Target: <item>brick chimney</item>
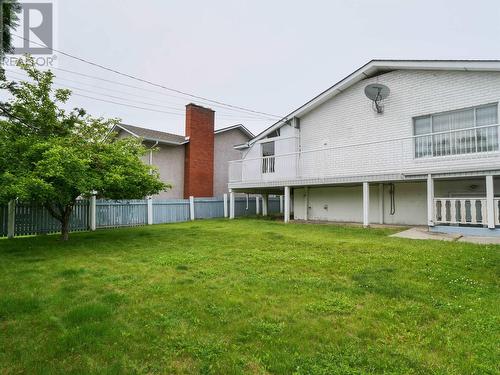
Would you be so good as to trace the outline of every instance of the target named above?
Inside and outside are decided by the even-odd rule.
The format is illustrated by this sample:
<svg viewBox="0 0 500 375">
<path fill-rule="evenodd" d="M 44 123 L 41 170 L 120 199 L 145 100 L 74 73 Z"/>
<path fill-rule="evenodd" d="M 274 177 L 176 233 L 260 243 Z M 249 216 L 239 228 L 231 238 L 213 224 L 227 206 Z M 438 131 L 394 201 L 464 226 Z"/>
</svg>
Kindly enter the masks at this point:
<svg viewBox="0 0 500 375">
<path fill-rule="evenodd" d="M 199 197 L 213 197 L 214 157 L 214 111 L 191 103 L 186 106 L 186 112 L 185 135 L 190 138 L 185 149 L 184 186 L 184 199 L 190 196 Z"/>
</svg>

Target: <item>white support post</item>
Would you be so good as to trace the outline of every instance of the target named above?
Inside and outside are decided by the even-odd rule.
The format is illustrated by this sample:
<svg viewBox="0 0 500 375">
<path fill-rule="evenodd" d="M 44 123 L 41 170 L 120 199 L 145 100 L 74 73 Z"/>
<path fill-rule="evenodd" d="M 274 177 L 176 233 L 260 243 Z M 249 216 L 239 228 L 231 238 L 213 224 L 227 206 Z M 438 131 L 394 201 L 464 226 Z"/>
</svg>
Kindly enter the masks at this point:
<svg viewBox="0 0 500 375">
<path fill-rule="evenodd" d="M 91 232 L 96 230 L 96 195 L 97 194 L 93 193 L 90 198 L 89 217 L 89 224 Z"/>
<path fill-rule="evenodd" d="M 16 201 L 12 200 L 8 202 L 8 212 L 7 233 L 7 237 L 11 239 L 12 238 L 14 238 L 15 232 L 15 213 Z"/>
<path fill-rule="evenodd" d="M 308 217 L 309 199 L 309 188 L 307 187 L 305 187 L 304 202 L 304 220 L 308 221 Z"/>
<path fill-rule="evenodd" d="M 268 194 L 263 194 L 262 197 L 262 214 L 263 216 L 267 216 L 268 214 Z"/>
<path fill-rule="evenodd" d="M 486 204 L 487 218 L 488 228 L 491 229 L 495 229 L 495 220 L 494 197 L 494 184 L 493 177 L 492 175 L 488 175 L 487 177 L 486 175 Z"/>
<path fill-rule="evenodd" d="M 384 224 L 384 209 L 385 211 L 384 202 L 384 184 L 382 183 L 379 184 L 378 195 L 378 200 L 379 220 L 379 224 Z"/>
<path fill-rule="evenodd" d="M 256 215 L 259 215 L 260 213 L 260 196 L 257 195 L 255 198 L 256 202 Z"/>
<path fill-rule="evenodd" d="M 229 214 L 228 205 L 228 194 L 226 193 L 224 193 L 223 197 L 224 215 L 225 218 L 228 218 Z"/>
<path fill-rule="evenodd" d="M 279 204 L 280 202 L 280 213 L 283 213 L 284 211 L 283 196 L 284 195 L 280 195 L 279 197 L 280 201 Z"/>
<path fill-rule="evenodd" d="M 233 191 L 230 191 L 230 217 L 228 218 L 233 219 L 235 218 L 235 195 Z"/>
<path fill-rule="evenodd" d="M 369 228 L 369 183 L 367 182 L 363 182 L 363 227 L 367 228 L 368 226 Z"/>
<path fill-rule="evenodd" d="M 189 197 L 190 215 L 190 220 L 195 220 L 195 212 L 194 201 L 194 197 L 192 196 Z"/>
<path fill-rule="evenodd" d="M 152 225 L 153 223 L 153 202 L 152 197 L 148 196 L 147 199 L 147 223 L 148 225 Z"/>
<path fill-rule="evenodd" d="M 290 221 L 290 187 L 286 186 L 284 189 L 284 194 L 285 192 L 284 199 L 284 222 L 287 223 Z"/>
<path fill-rule="evenodd" d="M 428 226 L 432 227 L 433 225 L 434 227 L 434 179 L 433 179 L 431 174 L 428 174 L 427 179 L 427 218 Z"/>
</svg>

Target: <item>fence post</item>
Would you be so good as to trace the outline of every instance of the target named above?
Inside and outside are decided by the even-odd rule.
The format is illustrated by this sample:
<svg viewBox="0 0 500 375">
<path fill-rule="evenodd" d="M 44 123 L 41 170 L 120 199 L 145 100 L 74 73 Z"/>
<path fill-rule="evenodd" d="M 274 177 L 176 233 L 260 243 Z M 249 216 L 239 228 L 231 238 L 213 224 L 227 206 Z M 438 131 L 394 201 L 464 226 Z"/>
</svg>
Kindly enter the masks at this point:
<svg viewBox="0 0 500 375">
<path fill-rule="evenodd" d="M 229 206 L 230 212 L 230 219 L 234 219 L 235 217 L 235 193 L 232 191 L 230 191 L 230 208 Z"/>
<path fill-rule="evenodd" d="M 194 200 L 194 197 L 192 196 L 189 197 L 190 213 L 190 220 L 195 220 Z"/>
<path fill-rule="evenodd" d="M 90 228 L 91 231 L 95 231 L 96 229 L 96 196 L 94 192 L 90 198 L 89 214 Z"/>
<path fill-rule="evenodd" d="M 147 199 L 147 223 L 148 225 L 152 225 L 153 223 L 153 201 L 151 196 L 148 196 Z"/>
<path fill-rule="evenodd" d="M 256 201 L 256 215 L 259 215 L 260 213 L 260 198 L 258 195 L 255 197 Z"/>
<path fill-rule="evenodd" d="M 8 204 L 8 218 L 7 233 L 7 237 L 10 238 L 14 238 L 15 232 L 15 212 L 16 202 L 15 200 L 11 200 Z"/>
<path fill-rule="evenodd" d="M 223 195 L 224 211 L 224 216 L 226 219 L 229 215 L 228 208 L 228 197 L 227 193 L 224 193 Z"/>
</svg>

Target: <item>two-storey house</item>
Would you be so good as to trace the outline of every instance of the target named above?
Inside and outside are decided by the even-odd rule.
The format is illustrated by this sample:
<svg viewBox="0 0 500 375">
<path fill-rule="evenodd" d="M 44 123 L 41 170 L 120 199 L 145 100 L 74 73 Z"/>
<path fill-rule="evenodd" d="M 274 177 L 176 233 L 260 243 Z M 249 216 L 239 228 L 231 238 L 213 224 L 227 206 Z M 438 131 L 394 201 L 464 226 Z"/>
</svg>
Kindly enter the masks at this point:
<svg viewBox="0 0 500 375">
<path fill-rule="evenodd" d="M 231 191 L 262 194 L 265 202 L 269 194 L 284 194 L 284 220 L 289 221 L 292 212 L 294 219 L 348 222 L 416 225 L 427 225 L 448 231 L 479 230 L 484 227 L 494 229 L 499 223 L 499 200 L 495 197 L 499 192 L 500 157 L 498 119 L 500 95 L 500 61 L 411 61 L 373 60 L 303 105 L 249 141 L 236 147 L 243 152 L 243 158 L 229 163 L 229 187 Z M 367 97 L 366 87 L 371 84 L 381 85 L 385 90 L 379 98 Z"/>
</svg>

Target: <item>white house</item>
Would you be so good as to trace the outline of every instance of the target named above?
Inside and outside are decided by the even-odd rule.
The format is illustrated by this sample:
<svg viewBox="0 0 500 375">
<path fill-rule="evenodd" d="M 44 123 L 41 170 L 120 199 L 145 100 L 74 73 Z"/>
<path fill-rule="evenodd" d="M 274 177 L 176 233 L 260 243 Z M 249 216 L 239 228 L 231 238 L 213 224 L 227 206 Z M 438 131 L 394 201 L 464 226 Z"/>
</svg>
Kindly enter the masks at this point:
<svg viewBox="0 0 500 375">
<path fill-rule="evenodd" d="M 229 187 L 231 191 L 262 194 L 265 199 L 268 194 L 285 194 L 285 221 L 289 220 L 292 211 L 294 219 L 362 222 L 366 227 L 371 223 L 427 225 L 446 231 L 477 231 L 485 227 L 493 229 L 500 224 L 497 194 L 500 194 L 500 158 L 498 120 L 500 93 L 500 61 L 411 61 L 373 60 L 368 63 L 308 102 L 246 143 L 235 147 L 244 151 L 241 160 L 231 161 L 229 169 Z M 381 84 L 391 91 L 383 101 L 379 96 L 375 103 L 365 95 L 365 88 L 370 84 Z"/>
</svg>

